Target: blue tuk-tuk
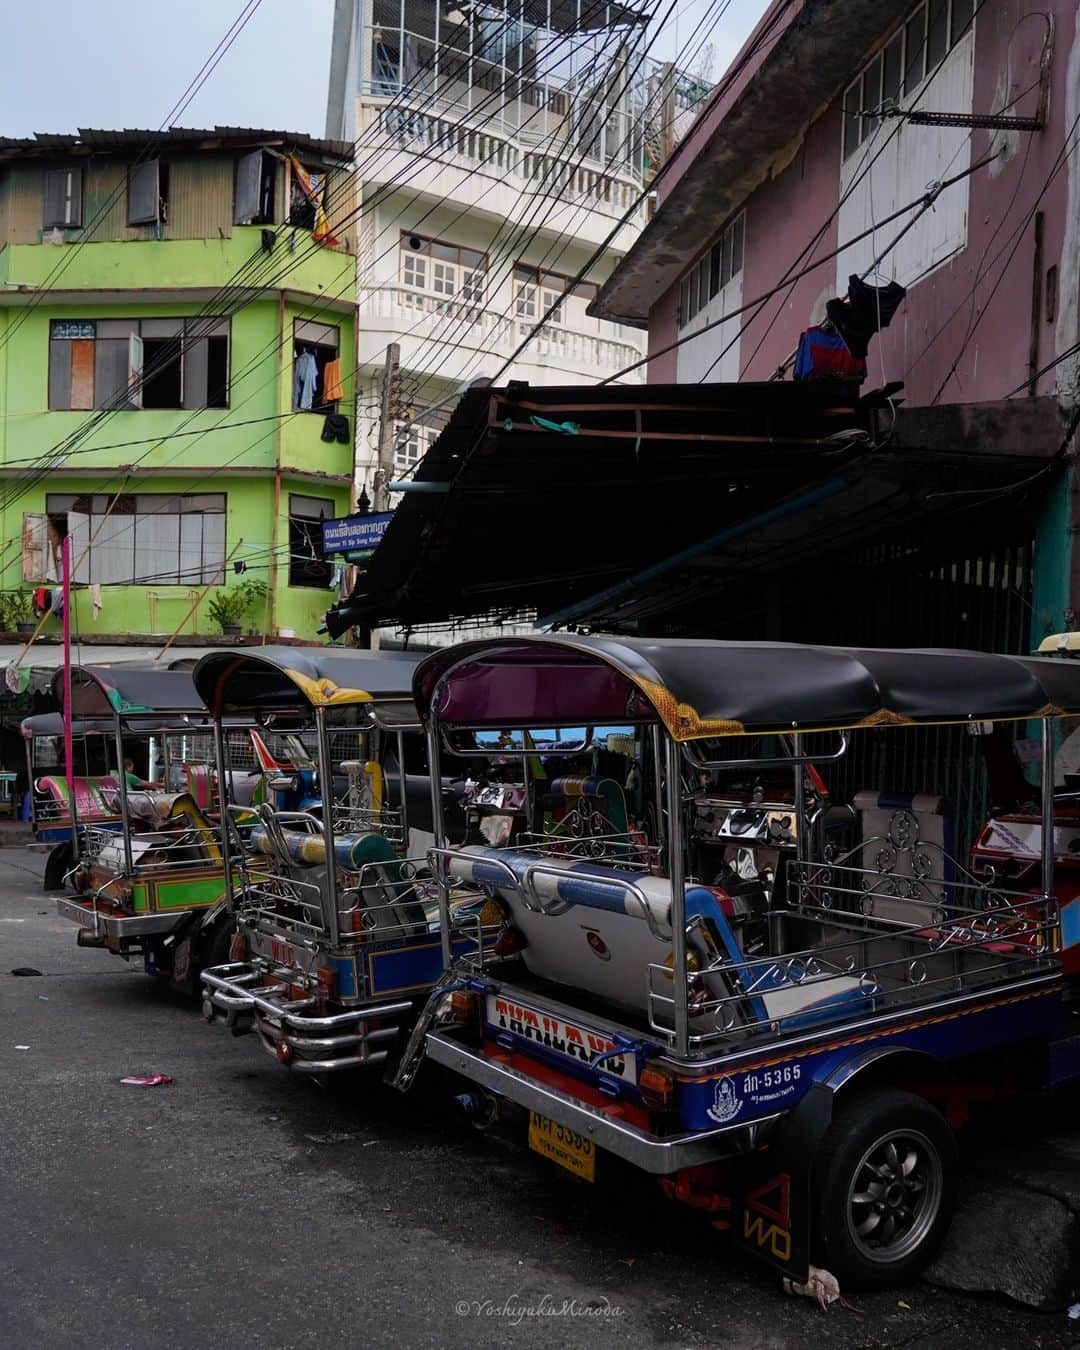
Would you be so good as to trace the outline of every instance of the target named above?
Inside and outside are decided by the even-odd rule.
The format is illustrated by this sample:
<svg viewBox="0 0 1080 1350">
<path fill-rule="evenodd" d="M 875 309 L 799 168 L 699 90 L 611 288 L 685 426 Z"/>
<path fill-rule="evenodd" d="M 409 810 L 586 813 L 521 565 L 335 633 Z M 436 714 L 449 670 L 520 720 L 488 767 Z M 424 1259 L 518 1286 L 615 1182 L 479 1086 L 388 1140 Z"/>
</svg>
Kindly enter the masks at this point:
<svg viewBox="0 0 1080 1350">
<path fill-rule="evenodd" d="M 436 846 L 430 851 L 447 923 L 449 897 L 467 892 L 502 911 L 496 942 L 458 955 L 443 937 L 444 973 L 416 1024 L 394 1080 L 407 1089 L 425 1057 L 461 1075 L 477 1121 L 517 1121 L 530 1148 L 588 1182 L 611 1153 L 656 1176 L 670 1197 L 700 1209 L 745 1248 L 803 1282 L 814 1264 L 857 1286 L 907 1281 L 931 1256 L 947 1228 L 956 1192 L 957 1136 L 973 1102 L 1023 1085 L 1056 1085 L 1080 1076 L 1080 1051 L 1065 973 L 1080 944 L 1080 903 L 1059 911 L 1054 868 L 1080 841 L 1077 795 L 1054 795 L 1054 738 L 1057 719 L 1080 714 L 1080 666 L 1067 661 L 956 651 L 861 650 L 789 645 L 560 635 L 474 641 L 430 655 L 416 670 L 413 693 L 426 726 L 433 783 L 442 757 L 489 756 L 496 736 L 508 819 L 498 835 L 457 846 L 440 823 L 440 794 L 434 796 Z M 973 864 L 971 810 L 966 823 L 933 776 L 934 755 L 969 756 L 992 727 L 1027 734 L 1034 725 L 1043 737 L 1040 781 L 1020 785 L 1025 838 L 991 864 L 984 836 Z M 595 728 L 605 727 L 623 753 L 626 829 L 596 820 Z M 569 822 L 549 819 L 560 755 L 590 806 Z"/>
<path fill-rule="evenodd" d="M 233 878 L 228 899 L 236 930 L 230 960 L 202 972 L 207 1020 L 223 1020 L 236 1031 L 254 1030 L 264 1048 L 297 1074 L 323 1074 L 377 1066 L 400 1047 L 399 1030 L 409 1023 L 443 968 L 443 940 L 457 954 L 480 950 L 483 940 L 483 904 L 451 902 L 440 928 L 439 903 L 428 872 L 426 850 L 432 836 L 430 785 L 411 687 L 418 656 L 403 653 L 269 647 L 208 654 L 195 666 L 194 682 L 219 726 L 229 717 L 249 717 L 264 725 L 288 729 L 312 745 L 312 804 L 300 810 L 278 799 L 247 808 L 227 804 L 225 845 Z M 227 740 L 219 734 L 219 778 L 230 778 Z"/>
</svg>

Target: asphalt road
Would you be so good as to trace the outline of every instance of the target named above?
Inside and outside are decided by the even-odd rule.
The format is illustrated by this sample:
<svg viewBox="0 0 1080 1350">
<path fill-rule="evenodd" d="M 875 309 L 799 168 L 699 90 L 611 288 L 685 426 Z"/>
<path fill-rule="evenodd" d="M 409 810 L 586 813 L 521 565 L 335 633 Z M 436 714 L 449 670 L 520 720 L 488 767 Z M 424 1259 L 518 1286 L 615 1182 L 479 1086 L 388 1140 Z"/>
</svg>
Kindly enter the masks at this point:
<svg viewBox="0 0 1080 1350">
<path fill-rule="evenodd" d="M 73 924 L 60 920 L 39 888 L 41 857 L 23 849 L 0 850 L 0 1214 L 0 1344 L 15 1347 L 307 1347 L 776 1347 L 947 1346 L 951 1349 L 1068 1345 L 1079 1338 L 1062 1313 L 1038 1314 L 992 1299 L 951 1294 L 925 1286 L 855 1299 L 859 1312 L 783 1297 L 775 1277 L 732 1251 L 699 1215 L 667 1203 L 640 1175 L 603 1169 L 595 1188 L 576 1182 L 517 1144 L 477 1133 L 454 1116 L 441 1083 L 429 1081 L 403 1099 L 372 1082 L 317 1084 L 288 1076 L 254 1042 L 205 1025 L 193 1003 L 186 1003 L 106 952 L 76 949 Z M 171 1074 L 172 1086 L 144 1089 L 119 1084 L 124 1074 Z M 39 968 L 42 979 L 10 976 L 19 965 Z"/>
</svg>

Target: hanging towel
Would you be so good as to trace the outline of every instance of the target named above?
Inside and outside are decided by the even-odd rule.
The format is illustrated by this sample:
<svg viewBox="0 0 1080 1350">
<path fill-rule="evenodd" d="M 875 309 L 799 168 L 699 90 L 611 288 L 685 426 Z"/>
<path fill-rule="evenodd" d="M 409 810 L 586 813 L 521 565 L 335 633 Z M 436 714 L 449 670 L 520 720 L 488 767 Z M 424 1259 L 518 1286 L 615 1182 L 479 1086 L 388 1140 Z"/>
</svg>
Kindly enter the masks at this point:
<svg viewBox="0 0 1080 1350">
<path fill-rule="evenodd" d="M 323 403 L 342 401 L 343 396 L 341 385 L 341 364 L 340 359 L 334 359 L 326 364 L 323 374 Z"/>
<path fill-rule="evenodd" d="M 101 589 L 100 583 L 92 583 L 90 589 L 93 617 L 96 622 L 103 608 Z"/>
</svg>

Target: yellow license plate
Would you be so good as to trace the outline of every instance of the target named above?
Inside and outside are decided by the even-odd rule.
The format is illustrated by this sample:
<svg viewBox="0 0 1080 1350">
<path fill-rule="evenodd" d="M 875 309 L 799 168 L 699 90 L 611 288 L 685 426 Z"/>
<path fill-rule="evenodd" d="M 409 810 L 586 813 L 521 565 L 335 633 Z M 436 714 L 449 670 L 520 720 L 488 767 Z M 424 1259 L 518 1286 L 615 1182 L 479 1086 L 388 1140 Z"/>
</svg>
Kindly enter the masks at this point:
<svg viewBox="0 0 1080 1350">
<path fill-rule="evenodd" d="M 528 1141 L 530 1148 L 563 1167 L 577 1177 L 590 1182 L 595 1181 L 595 1145 L 590 1139 L 532 1110 L 530 1114 Z"/>
</svg>

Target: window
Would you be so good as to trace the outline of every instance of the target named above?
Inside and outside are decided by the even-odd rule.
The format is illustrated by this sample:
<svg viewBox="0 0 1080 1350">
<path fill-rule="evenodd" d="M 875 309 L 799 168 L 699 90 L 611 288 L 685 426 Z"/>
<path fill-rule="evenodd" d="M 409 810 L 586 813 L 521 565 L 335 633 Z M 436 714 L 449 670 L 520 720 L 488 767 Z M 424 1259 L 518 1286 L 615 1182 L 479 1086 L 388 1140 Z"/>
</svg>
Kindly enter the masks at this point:
<svg viewBox="0 0 1080 1350">
<path fill-rule="evenodd" d="M 414 469 L 424 457 L 437 435 L 435 428 L 411 422 L 396 422 L 395 426 L 393 448 L 393 468 L 402 472 Z"/>
<path fill-rule="evenodd" d="M 539 321 L 551 309 L 550 321 L 556 325 L 565 323 L 565 300 L 575 300 L 583 318 L 588 305 L 595 299 L 598 289 L 593 283 L 584 282 L 574 283 L 574 278 L 519 262 L 515 265 L 513 274 L 515 315 L 519 320 Z"/>
<path fill-rule="evenodd" d="M 289 586 L 325 589 L 330 586 L 333 569 L 323 558 L 321 522 L 325 519 L 333 519 L 336 513 L 333 500 L 316 498 L 290 493 L 289 502 Z"/>
<path fill-rule="evenodd" d="M 43 223 L 44 228 L 77 228 L 82 226 L 82 195 L 83 177 L 81 168 L 64 168 L 45 171 L 45 180 Z"/>
<path fill-rule="evenodd" d="M 23 580 L 36 582 L 53 579 L 56 552 L 63 537 L 70 537 L 74 581 L 82 584 L 199 586 L 224 582 L 226 494 L 129 494 L 119 497 L 109 493 L 82 495 L 47 494 L 45 516 L 23 516 Z"/>
<path fill-rule="evenodd" d="M 275 211 L 276 160 L 264 150 L 256 150 L 240 158 L 236 165 L 234 196 L 234 223 L 241 225 L 252 224 L 263 225 L 275 223 Z"/>
<path fill-rule="evenodd" d="M 401 284 L 415 290 L 432 294 L 444 301 L 458 299 L 468 305 L 482 306 L 484 302 L 488 259 L 485 253 L 402 231 L 399 246 Z"/>
<path fill-rule="evenodd" d="M 320 412 L 332 411 L 342 397 L 339 351 L 339 331 L 337 327 L 304 320 L 294 320 L 293 409 Z"/>
<path fill-rule="evenodd" d="M 155 159 L 133 164 L 128 171 L 128 225 L 163 222 L 167 221 L 168 191 L 168 165 L 160 160 Z"/>
<path fill-rule="evenodd" d="M 681 327 L 687 323 L 716 296 L 742 271 L 744 250 L 745 216 L 741 214 L 725 230 L 711 248 L 694 266 L 680 284 L 678 322 Z"/>
<path fill-rule="evenodd" d="M 974 13 L 974 0 L 927 0 L 915 8 L 884 49 L 876 55 L 846 90 L 843 99 L 842 155 L 846 161 L 881 121 L 868 115 L 883 104 L 899 104 L 903 98 L 910 98 L 922 83 L 970 28 Z"/>
<path fill-rule="evenodd" d="M 228 407 L 229 390 L 229 319 L 209 317 L 180 319 L 55 320 L 51 322 L 49 348 L 49 409 L 191 409 Z"/>
<path fill-rule="evenodd" d="M 329 211 L 330 197 L 329 176 L 325 170 L 311 170 L 301 165 L 299 173 L 294 166 L 298 161 L 292 161 L 288 178 L 288 224 L 313 232 L 319 224 L 320 213 Z"/>
</svg>

